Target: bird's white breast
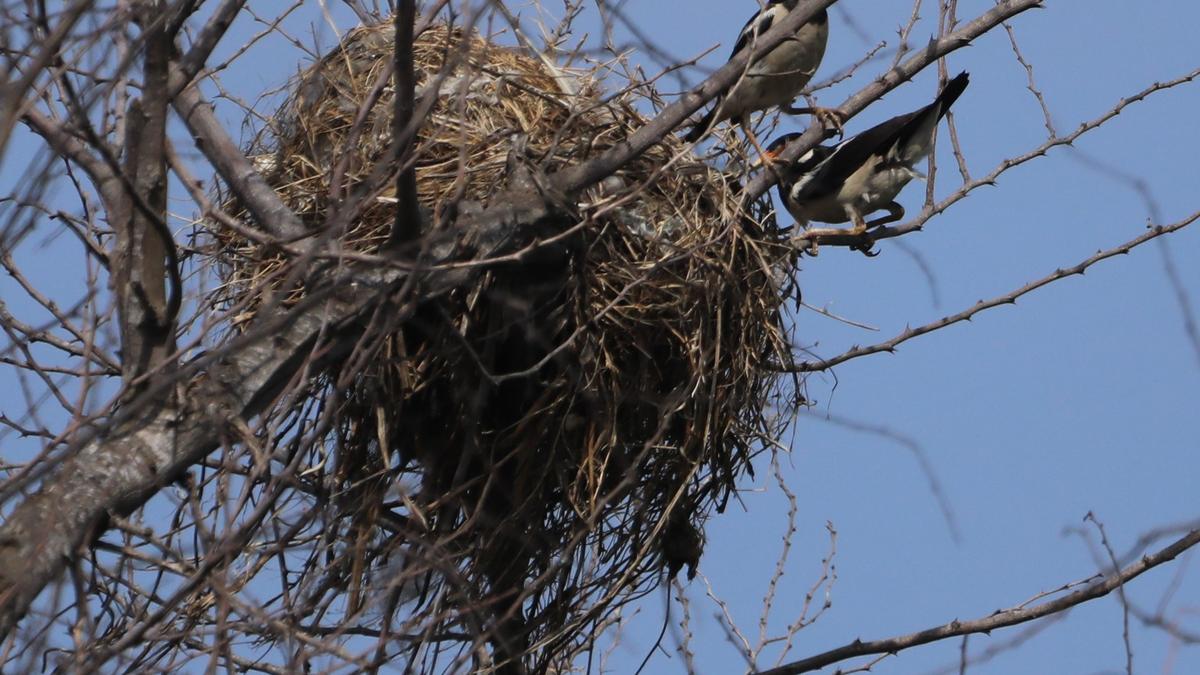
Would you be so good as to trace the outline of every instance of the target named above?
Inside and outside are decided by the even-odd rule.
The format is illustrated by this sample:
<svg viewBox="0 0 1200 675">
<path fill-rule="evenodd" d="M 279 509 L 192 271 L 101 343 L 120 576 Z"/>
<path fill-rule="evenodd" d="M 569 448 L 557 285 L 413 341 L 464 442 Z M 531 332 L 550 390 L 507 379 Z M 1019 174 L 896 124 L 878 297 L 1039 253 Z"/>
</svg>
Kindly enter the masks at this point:
<svg viewBox="0 0 1200 675">
<path fill-rule="evenodd" d="M 898 167 L 876 170 L 876 164 L 872 162 L 861 167 L 847 178 L 840 190 L 820 198 L 809 200 L 801 204 L 793 202 L 788 204 L 789 211 L 798 222 L 846 223 L 850 221 L 849 208 L 864 216 L 882 208 L 894 200 L 899 193 L 917 174 L 906 167 Z M 792 194 L 799 193 L 810 176 L 799 179 L 792 187 Z"/>
<path fill-rule="evenodd" d="M 916 174 L 910 169 L 904 166 L 895 166 L 879 170 L 869 165 L 856 172 L 839 193 L 839 201 L 851 204 L 865 214 L 881 208 L 895 199 L 898 194 L 912 179 Z"/>
</svg>

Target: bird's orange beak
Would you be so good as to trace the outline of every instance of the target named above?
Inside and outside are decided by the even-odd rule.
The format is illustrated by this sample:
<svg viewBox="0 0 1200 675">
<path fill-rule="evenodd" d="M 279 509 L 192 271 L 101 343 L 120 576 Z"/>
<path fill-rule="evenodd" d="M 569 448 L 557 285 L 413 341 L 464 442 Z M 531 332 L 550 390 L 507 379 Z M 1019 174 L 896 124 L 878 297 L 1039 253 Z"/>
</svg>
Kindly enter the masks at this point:
<svg viewBox="0 0 1200 675">
<path fill-rule="evenodd" d="M 750 169 L 759 169 L 768 163 L 776 163 L 779 159 L 781 152 L 776 150 L 768 150 L 756 158 L 750 165 Z"/>
</svg>

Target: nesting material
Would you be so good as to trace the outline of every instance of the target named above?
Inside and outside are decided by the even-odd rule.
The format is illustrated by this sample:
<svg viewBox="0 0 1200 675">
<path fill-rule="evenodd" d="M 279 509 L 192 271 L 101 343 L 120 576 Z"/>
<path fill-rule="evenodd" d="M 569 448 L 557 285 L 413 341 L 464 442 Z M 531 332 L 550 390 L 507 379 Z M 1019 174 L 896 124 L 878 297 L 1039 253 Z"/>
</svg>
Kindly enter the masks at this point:
<svg viewBox="0 0 1200 675">
<path fill-rule="evenodd" d="M 457 597 L 522 602 L 522 611 L 503 630 L 535 660 L 567 658 L 600 619 L 586 610 L 613 607 L 699 559 L 706 515 L 724 506 L 757 454 L 776 436 L 794 393 L 776 374 L 792 353 L 780 316 L 784 299 L 779 280 L 794 264 L 791 249 L 777 240 L 763 204 L 739 211 L 738 180 L 700 160 L 670 136 L 597 187 L 576 198 L 572 254 L 489 268 L 472 288 L 432 300 L 367 358 L 353 359 L 325 377 L 338 405 L 333 467 L 326 477 L 346 516 L 328 527 L 351 545 L 337 549 L 358 578 L 351 586 L 360 596 L 378 579 L 370 575 L 401 546 L 409 575 L 455 570 Z M 441 77 L 437 102 L 419 131 L 415 163 L 420 202 L 437 218 L 458 198 L 487 202 L 505 186 L 514 162 L 548 175 L 606 151 L 644 125 L 657 97 L 647 85 L 622 88 L 615 72 L 565 72 L 539 57 L 437 24 L 419 34 L 414 52 L 420 96 Z M 292 95 L 251 150 L 286 203 L 315 231 L 325 223 L 332 193 L 343 194 L 366 179 L 390 141 L 392 89 L 389 81 L 372 109 L 362 108 L 391 58 L 393 30 L 387 24 L 353 30 L 338 49 L 301 74 Z M 220 301 L 255 311 L 258 299 L 290 269 L 287 258 L 215 226 L 223 277 Z M 385 240 L 394 218 L 394 194 L 384 190 L 345 232 L 333 233 L 348 249 L 372 252 Z M 403 536 L 378 536 L 383 510 L 402 515 L 407 528 Z M 451 620 L 413 606 L 404 615 L 435 622 Z M 413 595 L 418 605 L 434 593 Z"/>
</svg>

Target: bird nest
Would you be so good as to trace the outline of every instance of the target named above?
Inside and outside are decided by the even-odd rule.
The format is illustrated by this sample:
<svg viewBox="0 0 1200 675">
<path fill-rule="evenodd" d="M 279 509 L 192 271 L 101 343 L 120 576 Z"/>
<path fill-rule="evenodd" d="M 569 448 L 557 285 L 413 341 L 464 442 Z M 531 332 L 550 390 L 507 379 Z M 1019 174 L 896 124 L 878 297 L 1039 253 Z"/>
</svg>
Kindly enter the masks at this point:
<svg viewBox="0 0 1200 675">
<path fill-rule="evenodd" d="M 571 220 L 580 241 L 564 259 L 522 261 L 487 268 L 472 286 L 430 299 L 367 358 L 349 360 L 324 374 L 319 395 L 336 402 L 335 429 L 326 440 L 334 451 L 322 491 L 338 504 L 338 517 L 325 525 L 335 561 L 355 608 L 373 587 L 410 588 L 400 596 L 414 632 L 462 621 L 433 608 L 431 585 L 442 584 L 460 607 L 473 603 L 496 608 L 492 628 L 530 666 L 570 658 L 611 609 L 700 558 L 705 517 L 724 506 L 757 454 L 778 435 L 795 392 L 777 375 L 792 353 L 780 313 L 795 256 L 773 231 L 766 205 L 742 206 L 737 178 L 698 160 L 687 146 L 670 136 L 575 201 Z M 439 80 L 438 98 L 416 135 L 415 165 L 419 202 L 436 219 L 459 198 L 488 203 L 509 180 L 514 156 L 543 175 L 585 161 L 617 145 L 645 124 L 658 96 L 644 82 L 602 99 L 600 78 L 611 91 L 614 72 L 561 70 L 546 59 L 442 24 L 421 31 L 413 46 L 418 96 Z M 300 74 L 292 94 L 250 150 L 281 197 L 314 231 L 326 221 L 334 176 L 343 195 L 363 183 L 390 142 L 393 89 L 384 83 L 394 41 L 390 24 L 349 32 L 339 48 Z M 223 277 L 218 300 L 248 316 L 290 270 L 288 258 L 224 228 L 212 227 Z M 348 230 L 336 234 L 345 249 L 371 253 L 382 245 L 396 216 L 393 193 L 376 194 Z M 247 218 L 230 196 L 225 208 Z"/>
</svg>

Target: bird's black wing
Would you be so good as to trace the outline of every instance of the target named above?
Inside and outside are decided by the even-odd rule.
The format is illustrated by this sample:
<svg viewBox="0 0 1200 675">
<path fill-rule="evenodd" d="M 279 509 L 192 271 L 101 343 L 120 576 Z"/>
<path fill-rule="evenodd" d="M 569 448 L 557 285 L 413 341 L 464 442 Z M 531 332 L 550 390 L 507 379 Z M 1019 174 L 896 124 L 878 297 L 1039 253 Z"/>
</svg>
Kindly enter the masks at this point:
<svg viewBox="0 0 1200 675">
<path fill-rule="evenodd" d="M 878 148 L 885 147 L 896 138 L 909 122 L 924 110 L 918 111 L 890 119 L 839 144 L 833 148 L 832 153 L 818 166 L 813 169 L 810 177 L 793 197 L 798 201 L 803 202 L 818 199 L 838 190 L 843 183 L 875 153 Z"/>
<path fill-rule="evenodd" d="M 838 189 L 847 179 L 874 155 L 886 156 L 891 147 L 906 140 L 927 122 L 926 116 L 934 113 L 939 121 L 967 86 L 969 76 L 964 72 L 948 82 L 933 102 L 918 110 L 890 119 L 855 136 L 838 145 L 831 156 L 818 168 L 796 197 L 801 202 L 824 196 L 830 191 Z"/>
<path fill-rule="evenodd" d="M 755 37 L 765 34 L 773 25 L 775 21 L 786 16 L 788 10 L 781 4 L 772 4 L 753 16 L 745 25 L 741 31 L 729 58 L 731 60 L 750 44 Z"/>
</svg>

